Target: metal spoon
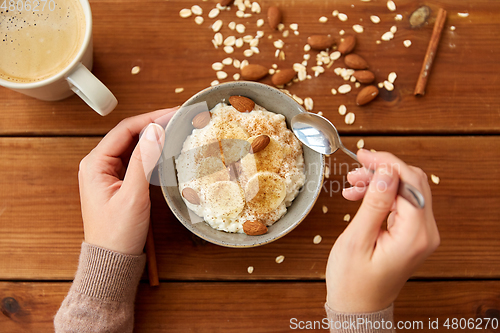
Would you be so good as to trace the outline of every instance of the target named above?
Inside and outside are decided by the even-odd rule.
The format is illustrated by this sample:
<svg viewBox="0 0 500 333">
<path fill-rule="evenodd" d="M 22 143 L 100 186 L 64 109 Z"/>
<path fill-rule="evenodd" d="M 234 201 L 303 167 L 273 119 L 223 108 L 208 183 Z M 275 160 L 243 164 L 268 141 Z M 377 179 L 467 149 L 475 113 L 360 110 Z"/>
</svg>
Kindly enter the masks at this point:
<svg viewBox="0 0 500 333">
<path fill-rule="evenodd" d="M 344 147 L 339 136 L 338 132 L 333 124 L 327 119 L 314 113 L 302 113 L 293 117 L 291 121 L 291 126 L 294 133 L 301 142 L 318 153 L 329 155 L 337 151 L 339 148 L 361 165 L 356 154 Z M 425 204 L 424 196 L 413 186 L 404 182 L 400 181 L 399 185 L 398 194 L 405 199 L 418 208 L 423 208 Z"/>
</svg>

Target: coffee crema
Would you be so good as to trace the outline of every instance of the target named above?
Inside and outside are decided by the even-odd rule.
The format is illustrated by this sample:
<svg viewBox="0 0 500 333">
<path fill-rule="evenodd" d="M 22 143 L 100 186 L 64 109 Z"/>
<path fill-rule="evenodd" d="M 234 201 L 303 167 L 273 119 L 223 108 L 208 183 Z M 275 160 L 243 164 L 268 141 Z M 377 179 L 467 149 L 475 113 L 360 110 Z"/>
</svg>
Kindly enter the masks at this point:
<svg viewBox="0 0 500 333">
<path fill-rule="evenodd" d="M 34 7 L 38 1 L 33 2 L 31 10 L 12 10 L 0 9 L 0 78 L 11 82 L 24 83 L 38 82 L 56 75 L 67 67 L 74 59 L 82 46 L 86 30 L 85 17 L 82 6 L 78 0 L 57 0 L 52 2 L 50 8 L 48 1 L 42 10 L 44 2 L 40 2 L 39 6 Z"/>
</svg>

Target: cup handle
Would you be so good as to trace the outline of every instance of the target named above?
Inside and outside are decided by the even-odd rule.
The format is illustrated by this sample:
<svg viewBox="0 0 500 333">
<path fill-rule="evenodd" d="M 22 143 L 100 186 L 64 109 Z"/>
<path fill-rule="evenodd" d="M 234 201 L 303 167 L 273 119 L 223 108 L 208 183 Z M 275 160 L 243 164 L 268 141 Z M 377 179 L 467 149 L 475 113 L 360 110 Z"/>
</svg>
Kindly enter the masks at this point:
<svg viewBox="0 0 500 333">
<path fill-rule="evenodd" d="M 83 64 L 79 63 L 74 71 L 66 77 L 71 89 L 75 93 L 93 109 L 102 116 L 108 115 L 116 106 L 118 102 L 116 98 L 107 87 L 86 68 Z"/>
</svg>

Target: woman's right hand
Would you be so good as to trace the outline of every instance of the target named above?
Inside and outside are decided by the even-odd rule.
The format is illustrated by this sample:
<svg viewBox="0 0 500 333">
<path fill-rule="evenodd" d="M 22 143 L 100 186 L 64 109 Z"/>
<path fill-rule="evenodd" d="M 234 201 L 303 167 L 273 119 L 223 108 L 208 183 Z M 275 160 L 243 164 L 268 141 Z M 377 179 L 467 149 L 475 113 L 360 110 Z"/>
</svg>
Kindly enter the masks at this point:
<svg viewBox="0 0 500 333">
<path fill-rule="evenodd" d="M 358 158 L 362 164 L 377 172 L 373 173 L 366 168 L 357 169 L 348 175 L 348 181 L 354 186 L 344 190 L 343 195 L 348 200 L 364 199 L 357 213 L 347 228 L 338 238 L 331 251 L 328 261 L 326 277 L 328 295 L 327 300 L 329 307 L 338 312 L 353 313 L 362 313 L 373 312 L 385 309 L 395 300 L 406 281 L 417 268 L 438 246 L 441 241 L 432 209 L 432 198 L 427 176 L 421 169 L 408 165 L 390 153 L 384 152 L 372 152 L 363 149 L 358 152 Z M 425 197 L 425 207 L 421 209 L 415 207 L 397 194 L 400 179 L 416 187 Z M 381 228 L 387 216 L 387 230 Z"/>
</svg>

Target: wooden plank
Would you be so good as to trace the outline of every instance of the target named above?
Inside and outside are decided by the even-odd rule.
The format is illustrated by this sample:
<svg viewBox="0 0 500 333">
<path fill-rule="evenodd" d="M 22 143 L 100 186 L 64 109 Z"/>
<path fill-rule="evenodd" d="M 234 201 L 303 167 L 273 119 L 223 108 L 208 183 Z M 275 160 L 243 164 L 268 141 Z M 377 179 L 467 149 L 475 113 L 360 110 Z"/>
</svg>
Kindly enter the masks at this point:
<svg viewBox="0 0 500 333">
<path fill-rule="evenodd" d="M 98 142 L 100 138 L 1 138 L 0 143 L 0 255 L 0 279 L 71 279 L 76 269 L 80 243 L 83 237 L 77 180 L 78 163 Z M 500 244 L 496 236 L 500 233 L 498 219 L 500 212 L 500 170 L 498 166 L 500 159 L 500 142 L 497 137 L 479 137 L 365 137 L 365 147 L 391 151 L 411 164 L 420 166 L 429 174 L 435 174 L 442 178 L 439 185 L 432 184 L 434 209 L 442 240 L 441 246 L 416 273 L 414 277 L 431 278 L 500 278 Z M 152 187 L 152 215 L 160 278 L 181 280 L 258 279 L 322 279 L 329 250 L 347 224 L 342 219 L 347 212 L 353 217 L 359 205 L 342 199 L 340 193 L 350 161 L 339 151 L 331 157 L 331 175 L 315 207 L 304 222 L 286 237 L 266 246 L 252 249 L 228 249 L 204 242 L 187 231 L 174 217 L 165 203 L 159 188 Z M 349 148 L 355 149 L 358 137 L 347 137 L 343 139 Z M 312 241 L 317 233 L 323 237 L 322 244 L 314 245 Z M 286 257 L 284 263 L 277 265 L 274 258 L 280 254 Z M 255 266 L 255 274 L 247 275 L 247 265 Z M 323 204 L 329 208 L 327 215 L 322 213 Z"/>
<path fill-rule="evenodd" d="M 274 56 L 273 41 L 282 37 L 265 25 L 262 29 L 266 34 L 259 46 L 261 53 L 254 56 L 249 61 L 269 66 L 278 62 L 280 68 L 290 67 L 293 63 L 302 61 L 304 44 L 310 34 L 328 32 L 338 36 L 340 29 L 351 33 L 354 22 L 365 25 L 365 33 L 356 35 L 359 41 L 356 52 L 367 59 L 379 82 L 384 80 L 391 71 L 398 74 L 395 90 L 366 107 L 356 107 L 354 98 L 356 90 L 346 95 L 331 95 L 330 90 L 346 83 L 332 72 L 334 68 L 344 66 L 340 59 L 323 75 L 316 79 L 294 84 L 289 91 L 303 97 L 313 97 L 316 111 L 321 111 L 335 122 L 342 133 L 499 133 L 500 88 L 498 55 L 500 51 L 498 40 L 499 22 L 496 15 L 500 9 L 500 2 L 493 0 L 461 2 L 450 0 L 427 2 L 432 11 L 429 24 L 419 29 L 410 29 L 408 16 L 423 3 L 412 0 L 400 0 L 394 13 L 388 11 L 384 2 L 359 3 L 353 9 L 348 2 L 309 0 L 298 1 L 272 0 L 261 0 L 263 18 L 270 3 L 283 7 L 285 24 L 299 23 L 300 35 L 285 38 L 286 61 L 279 62 Z M 204 10 L 205 23 L 198 27 L 192 19 L 181 19 L 177 13 L 186 6 L 185 1 L 92 1 L 94 23 L 94 73 L 112 90 L 119 100 L 119 106 L 112 114 L 103 118 L 94 113 L 76 95 L 62 102 L 41 102 L 0 87 L 0 135 L 17 134 L 104 134 L 123 118 L 152 110 L 181 104 L 195 93 L 207 87 L 216 77 L 210 65 L 228 56 L 221 49 L 215 50 L 211 42 L 213 35 L 210 25 L 214 20 L 208 19 L 206 14 L 216 1 L 200 3 Z M 424 99 L 416 98 L 412 94 L 431 33 L 433 22 L 438 6 L 447 8 L 449 15 Z M 221 31 L 225 36 L 236 34 L 226 26 L 232 20 L 247 24 L 247 33 L 255 35 L 257 15 L 245 20 L 235 18 L 233 9 L 218 16 L 225 24 Z M 342 103 L 357 115 L 353 126 L 346 125 L 336 110 Z M 394 40 L 377 45 L 375 41 L 394 24 L 399 28 Z M 334 9 L 347 13 L 350 20 L 341 22 L 330 15 Z M 369 15 L 379 15 L 383 21 L 377 26 L 369 21 Z M 242 47 L 230 56 L 244 60 Z M 323 15 L 331 18 L 327 24 L 318 24 L 318 18 Z M 141 72 L 135 76 L 130 73 L 133 66 L 141 66 Z M 229 65 L 226 69 L 230 79 L 237 70 Z M 409 38 L 413 43 L 410 48 L 405 48 L 402 42 Z M 399 22 L 393 21 L 397 12 L 405 17 Z M 471 15 L 466 18 L 458 17 L 457 12 L 467 12 Z M 182 94 L 174 94 L 175 87 L 186 88 Z M 316 53 L 311 51 L 310 65 L 314 63 Z M 456 27 L 455 32 L 448 29 L 452 25 Z M 266 38 L 272 34 L 273 40 Z"/>
<path fill-rule="evenodd" d="M 326 297 L 325 285 L 321 282 L 302 283 L 298 282 L 256 283 L 242 282 L 230 283 L 178 282 L 176 283 L 163 283 L 157 288 L 151 288 L 144 283 L 140 285 L 136 302 L 135 315 L 135 331 L 142 332 L 287 332 L 302 320 L 305 326 L 307 321 L 322 321 L 326 316 L 323 308 Z M 409 332 L 417 332 L 428 331 L 429 321 L 438 320 L 439 328 L 434 332 L 450 332 L 443 325 L 447 318 L 471 318 L 475 320 L 486 317 L 500 319 L 500 281 L 466 282 L 450 281 L 448 282 L 408 282 L 395 303 L 395 323 L 401 320 L 403 325 L 414 325 L 414 329 L 403 330 Z M 4 315 L 0 315 L 0 327 L 6 332 L 14 333 L 45 332 L 53 332 L 52 320 L 69 288 L 70 283 L 16 283 L 0 282 L 1 307 Z M 496 332 L 492 329 L 483 329 L 482 332 Z M 472 332 L 476 330 L 464 329 L 459 332 Z M 317 332 L 326 332 L 326 330 L 307 330 Z M 423 328 L 417 328 L 421 321 Z"/>
</svg>

